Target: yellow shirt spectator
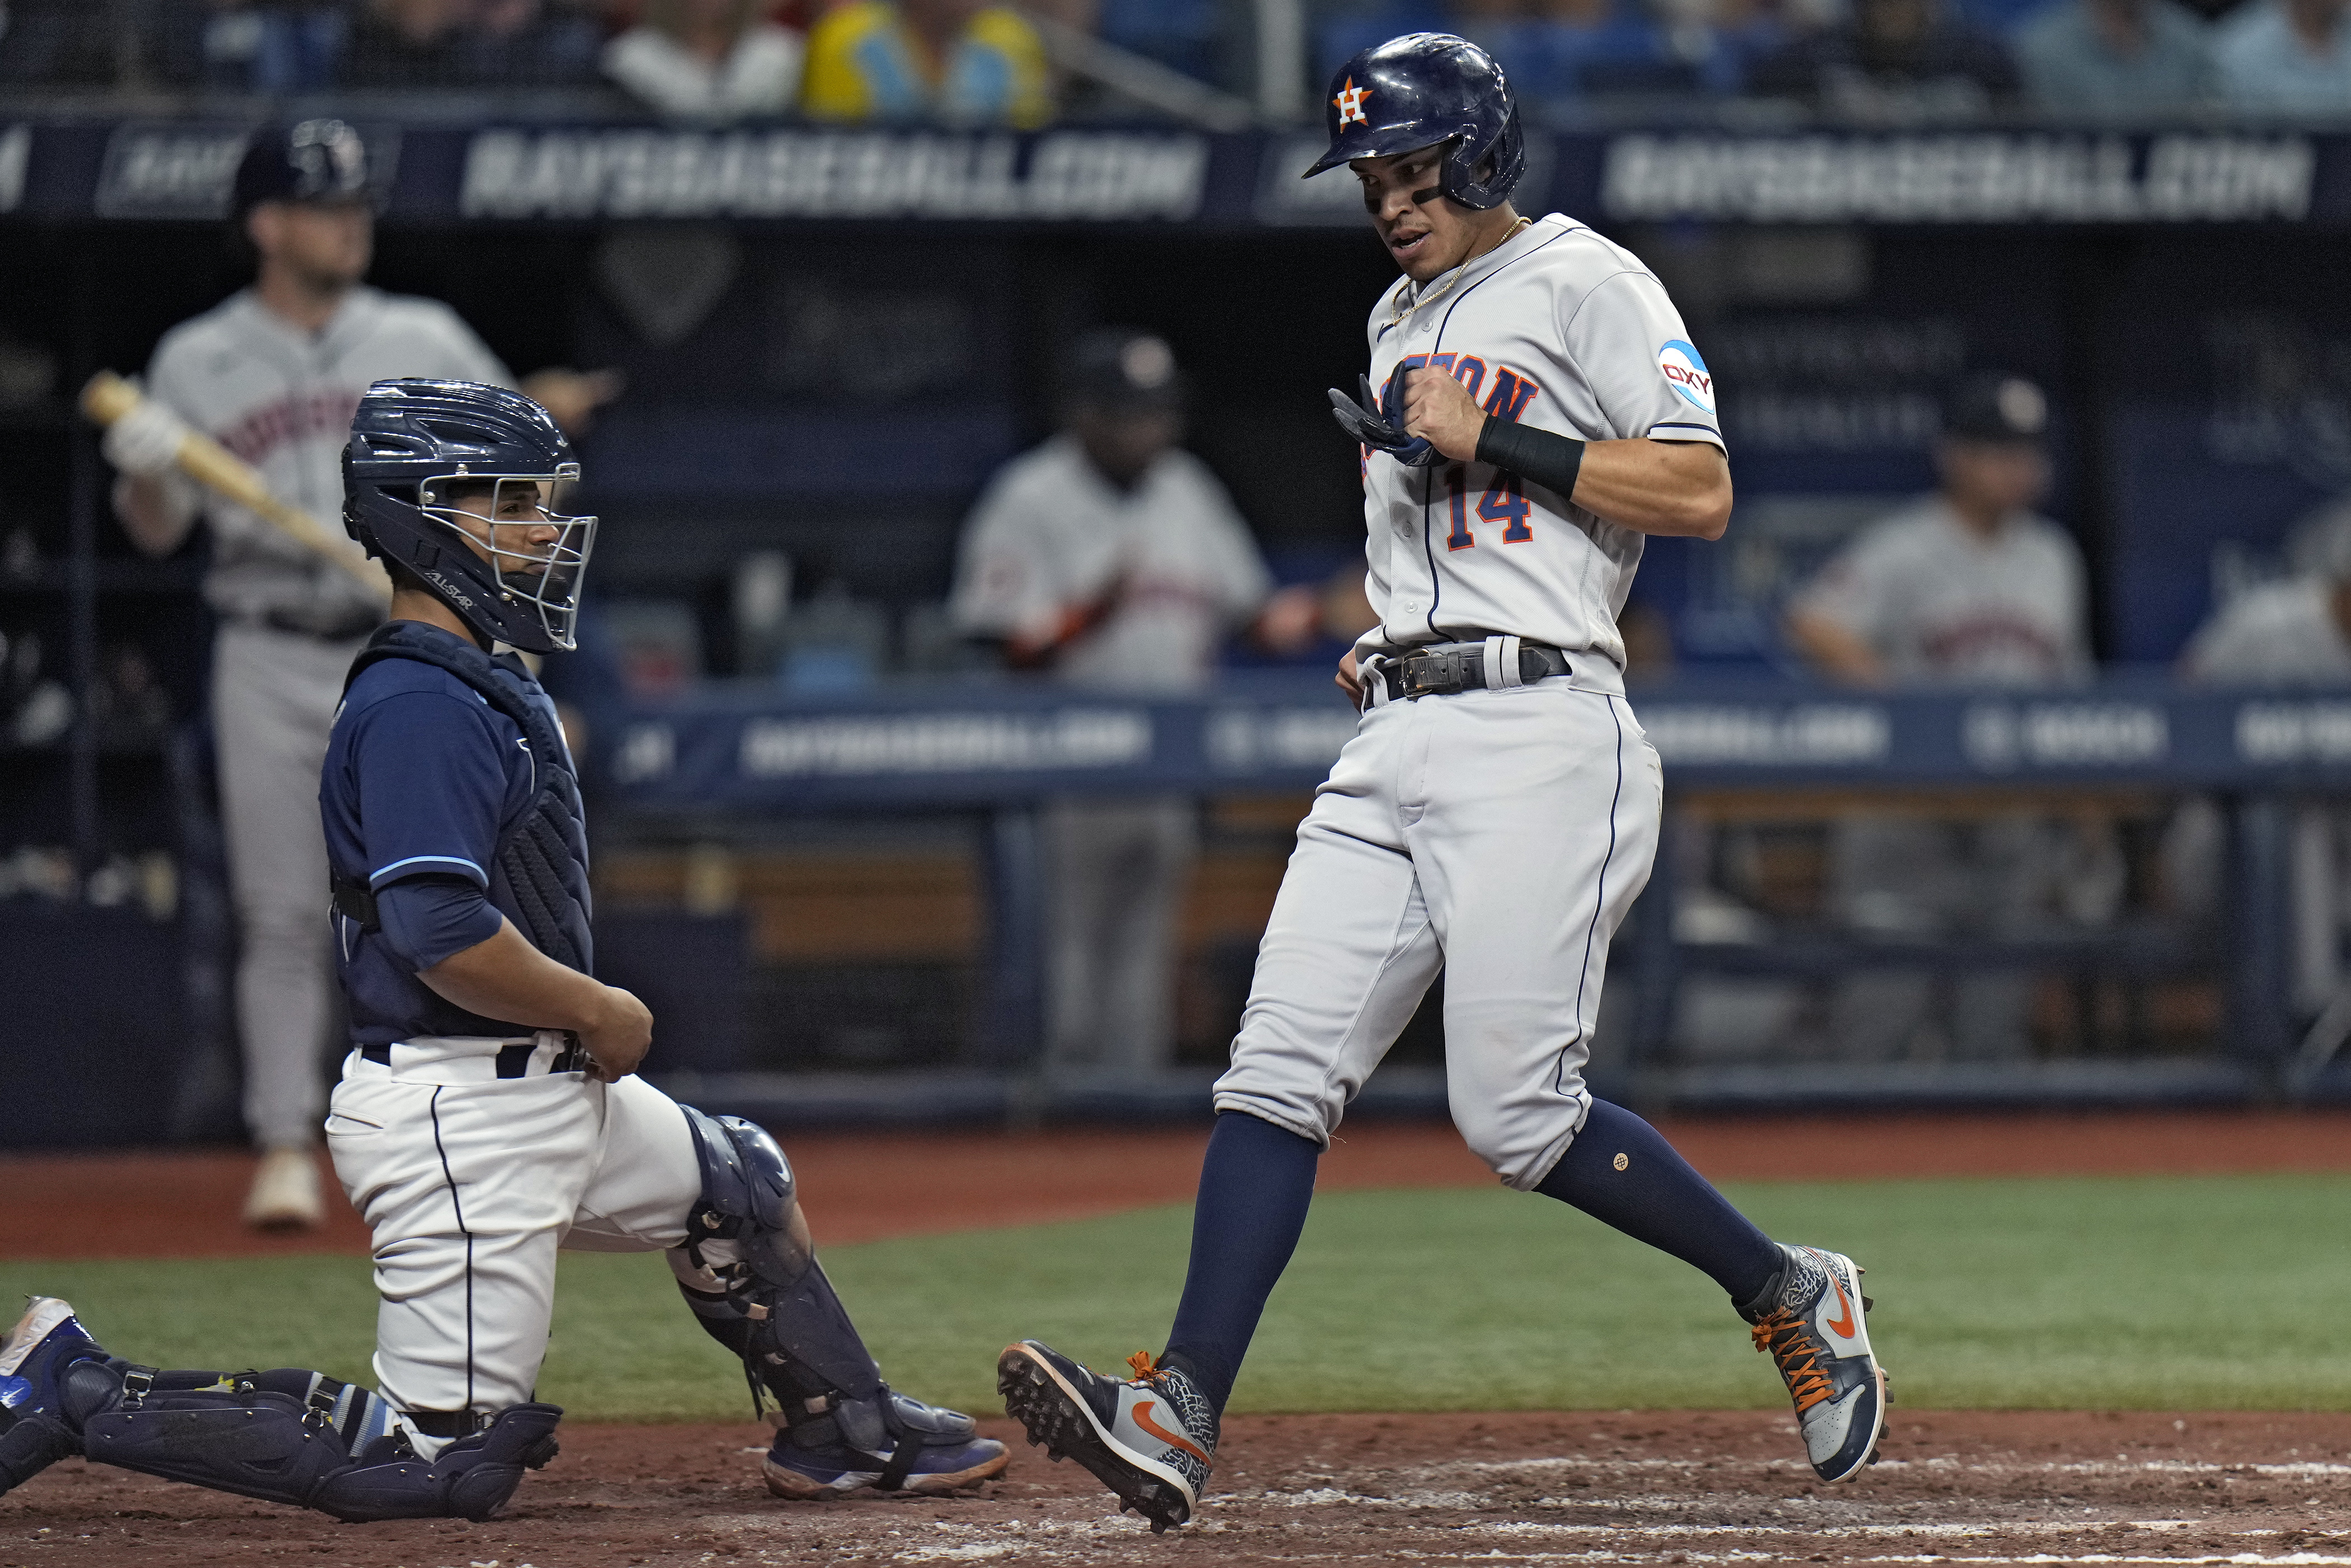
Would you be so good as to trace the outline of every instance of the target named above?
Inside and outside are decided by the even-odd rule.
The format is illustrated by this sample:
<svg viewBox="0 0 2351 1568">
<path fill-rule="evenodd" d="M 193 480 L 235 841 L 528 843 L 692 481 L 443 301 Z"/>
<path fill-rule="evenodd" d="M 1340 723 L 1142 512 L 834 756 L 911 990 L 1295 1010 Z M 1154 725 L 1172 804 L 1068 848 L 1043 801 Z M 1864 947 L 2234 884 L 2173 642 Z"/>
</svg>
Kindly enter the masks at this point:
<svg viewBox="0 0 2351 1568">
<path fill-rule="evenodd" d="M 800 106 L 810 118 L 839 120 L 932 120 L 1034 128 L 1052 116 L 1043 47 L 1032 26 L 1010 10 L 956 0 L 860 0 L 824 16 L 810 36 Z"/>
</svg>

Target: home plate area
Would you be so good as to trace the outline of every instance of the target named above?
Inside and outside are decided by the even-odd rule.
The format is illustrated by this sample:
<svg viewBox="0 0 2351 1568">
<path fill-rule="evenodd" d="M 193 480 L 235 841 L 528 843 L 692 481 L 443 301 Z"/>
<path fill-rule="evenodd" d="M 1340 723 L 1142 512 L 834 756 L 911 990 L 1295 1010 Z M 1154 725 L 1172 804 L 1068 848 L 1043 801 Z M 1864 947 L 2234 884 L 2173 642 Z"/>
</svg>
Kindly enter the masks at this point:
<svg viewBox="0 0 2351 1568">
<path fill-rule="evenodd" d="M 1022 1446 L 1008 1476 L 969 1498 L 781 1503 L 759 1488 L 752 1426 L 581 1426 L 566 1430 L 564 1457 L 526 1484 L 507 1518 L 481 1525 L 446 1521 L 354 1527 L 68 1460 L 0 1500 L 0 1568 L 69 1563 L 224 1563 L 274 1556 L 357 1568 L 664 1568 L 689 1563 L 2189 1563 L 2351 1564 L 2351 1416 L 2234 1413 L 1897 1412 L 1880 1464 L 1844 1486 L 1816 1481 L 1779 1411 L 1237 1417 L 1230 1425 L 1214 1490 L 1193 1525 L 1157 1538 L 1135 1517 L 1116 1515 L 1084 1471 Z"/>
</svg>

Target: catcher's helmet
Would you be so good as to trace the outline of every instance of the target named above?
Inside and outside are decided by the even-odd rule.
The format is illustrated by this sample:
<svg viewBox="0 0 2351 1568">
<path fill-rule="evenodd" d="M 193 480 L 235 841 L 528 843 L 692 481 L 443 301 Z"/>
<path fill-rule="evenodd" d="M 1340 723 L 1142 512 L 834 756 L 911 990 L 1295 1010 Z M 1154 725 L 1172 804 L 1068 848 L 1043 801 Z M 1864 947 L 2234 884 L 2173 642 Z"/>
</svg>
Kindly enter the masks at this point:
<svg viewBox="0 0 2351 1568">
<path fill-rule="evenodd" d="M 238 163 L 233 185 L 232 215 L 238 220 L 265 200 L 303 203 L 371 203 L 377 197 L 376 173 L 365 142 L 352 128 L 340 119 L 319 118 L 283 126 L 266 127 L 257 133 Z"/>
<path fill-rule="evenodd" d="M 420 580 L 485 639 L 542 653 L 572 648 L 580 583 L 593 543 L 596 517 L 562 515 L 554 509 L 558 486 L 577 484 L 580 471 L 562 434 L 538 402 L 503 387 L 466 382 L 406 379 L 374 382 L 360 401 L 343 456 L 346 529 L 360 544 Z"/>
<path fill-rule="evenodd" d="M 1447 34 L 1418 33 L 1400 37 L 1356 53 L 1333 77 L 1325 110 L 1331 146 L 1307 172 L 1309 176 L 1358 158 L 1388 156 L 1450 141 L 1441 167 L 1439 187 L 1445 195 L 1473 209 L 1489 209 L 1505 201 L 1525 168 L 1524 142 L 1507 81 L 1499 67 L 1485 50 L 1463 38 Z"/>
</svg>

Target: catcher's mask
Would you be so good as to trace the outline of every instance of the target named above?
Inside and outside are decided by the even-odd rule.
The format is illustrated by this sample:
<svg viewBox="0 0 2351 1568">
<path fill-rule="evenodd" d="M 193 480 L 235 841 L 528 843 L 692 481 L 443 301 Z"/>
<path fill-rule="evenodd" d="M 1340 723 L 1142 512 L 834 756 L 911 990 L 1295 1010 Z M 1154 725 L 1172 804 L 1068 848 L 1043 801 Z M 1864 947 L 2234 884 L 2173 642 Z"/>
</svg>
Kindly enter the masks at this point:
<svg viewBox="0 0 2351 1568">
<path fill-rule="evenodd" d="M 597 518 L 567 511 L 580 472 L 563 436 L 538 403 L 507 389 L 471 382 L 409 380 L 376 382 L 362 398 L 344 455 L 347 528 L 353 538 L 423 584 L 485 639 L 542 653 L 572 649 L 581 582 L 593 545 Z"/>
</svg>

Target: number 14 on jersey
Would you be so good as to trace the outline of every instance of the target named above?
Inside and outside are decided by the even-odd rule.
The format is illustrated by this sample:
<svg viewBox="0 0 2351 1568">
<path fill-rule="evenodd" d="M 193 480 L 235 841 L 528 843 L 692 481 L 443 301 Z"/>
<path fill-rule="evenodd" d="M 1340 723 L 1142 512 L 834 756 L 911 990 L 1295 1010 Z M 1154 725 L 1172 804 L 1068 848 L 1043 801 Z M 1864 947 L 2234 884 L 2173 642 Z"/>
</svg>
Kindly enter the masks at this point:
<svg viewBox="0 0 2351 1568">
<path fill-rule="evenodd" d="M 1527 542 L 1534 537 L 1528 521 L 1531 508 L 1516 476 L 1499 470 L 1493 471 L 1495 485 L 1478 493 L 1474 505 L 1475 516 L 1485 523 L 1501 526 L 1500 541 L 1507 544 Z M 1454 463 L 1443 472 L 1449 498 L 1450 529 L 1446 541 L 1450 551 L 1474 548 L 1478 542 L 1468 519 L 1472 505 L 1467 485 L 1467 465 Z"/>
</svg>

